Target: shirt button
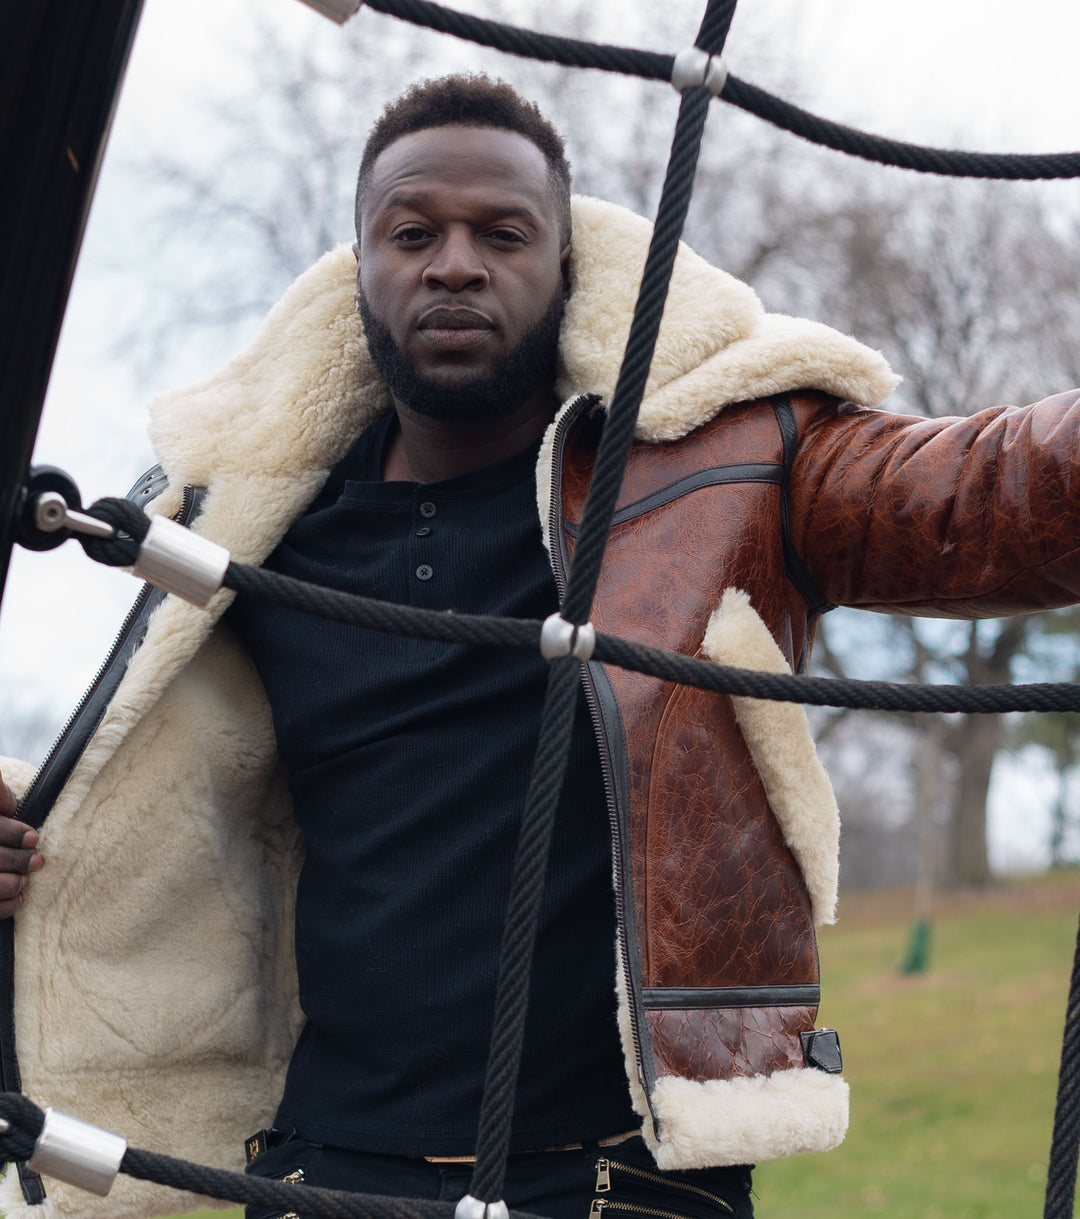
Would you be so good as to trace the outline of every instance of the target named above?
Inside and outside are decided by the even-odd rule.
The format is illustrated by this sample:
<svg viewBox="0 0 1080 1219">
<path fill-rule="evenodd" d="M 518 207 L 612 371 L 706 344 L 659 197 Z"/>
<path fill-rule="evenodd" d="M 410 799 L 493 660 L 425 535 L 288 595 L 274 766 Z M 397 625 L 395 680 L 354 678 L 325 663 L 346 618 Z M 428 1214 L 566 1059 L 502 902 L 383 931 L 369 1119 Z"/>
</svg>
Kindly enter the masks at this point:
<svg viewBox="0 0 1080 1219">
<path fill-rule="evenodd" d="M 431 579 L 433 575 L 433 570 L 431 566 L 425 564 L 417 567 L 415 574 L 418 579 L 422 581 L 426 581 Z"/>
<path fill-rule="evenodd" d="M 419 511 L 422 517 L 429 519 L 433 518 L 437 514 L 437 509 L 435 504 L 429 501 L 425 501 L 419 504 Z"/>
<path fill-rule="evenodd" d="M 416 530 L 416 537 L 427 537 L 433 532 L 430 526 L 422 526 Z"/>
</svg>

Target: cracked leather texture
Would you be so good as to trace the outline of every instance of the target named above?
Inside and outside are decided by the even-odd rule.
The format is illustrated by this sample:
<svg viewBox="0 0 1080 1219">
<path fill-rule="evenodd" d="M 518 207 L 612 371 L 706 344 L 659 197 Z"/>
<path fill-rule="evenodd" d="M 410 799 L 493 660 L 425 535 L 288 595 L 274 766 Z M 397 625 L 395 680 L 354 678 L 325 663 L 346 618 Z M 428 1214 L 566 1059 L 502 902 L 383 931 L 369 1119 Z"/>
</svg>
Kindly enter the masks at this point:
<svg viewBox="0 0 1080 1219">
<path fill-rule="evenodd" d="M 889 611 L 963 615 L 1013 613 L 1080 600 L 1080 555 L 1065 504 L 1080 497 L 1075 457 L 1080 418 L 1080 390 L 1025 409 L 996 408 L 968 419 L 926 420 L 860 409 L 815 392 L 790 396 L 800 435 L 787 493 L 794 548 L 829 601 Z M 806 887 L 776 823 L 727 698 L 605 665 L 623 723 L 630 806 L 619 810 L 621 833 L 629 836 L 632 876 L 625 879 L 632 968 L 638 988 L 806 984 L 818 982 L 816 945 Z M 612 527 L 591 617 L 596 629 L 693 656 L 725 588 L 743 588 L 794 670 L 798 669 L 814 633 L 805 602 L 785 575 L 780 517 L 785 488 L 764 482 L 708 485 Z M 639 1013 L 646 1072 L 707 1079 L 804 1065 L 798 1034 L 813 1025 L 815 1009 L 757 1009 Z M 718 466 L 783 460 L 781 432 L 769 401 L 733 405 L 679 442 L 634 444 L 617 504 L 620 509 L 700 470 Z M 596 420 L 584 419 L 568 435 L 561 487 L 564 519 L 579 525 L 600 431 Z"/>
</svg>

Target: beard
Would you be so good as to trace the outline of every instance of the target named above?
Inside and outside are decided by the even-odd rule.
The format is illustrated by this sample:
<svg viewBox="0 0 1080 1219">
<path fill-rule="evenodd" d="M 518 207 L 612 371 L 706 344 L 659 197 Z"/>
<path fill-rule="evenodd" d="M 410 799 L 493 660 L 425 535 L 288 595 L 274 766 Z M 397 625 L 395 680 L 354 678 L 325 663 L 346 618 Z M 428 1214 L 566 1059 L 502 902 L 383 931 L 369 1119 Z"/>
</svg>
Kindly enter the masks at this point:
<svg viewBox="0 0 1080 1219">
<path fill-rule="evenodd" d="M 366 295 L 361 291 L 358 306 L 368 347 L 373 363 L 397 400 L 416 413 L 444 420 L 482 419 L 497 416 L 515 408 L 539 387 L 553 380 L 564 303 L 561 286 L 553 295 L 542 315 L 512 350 L 503 355 L 489 371 L 477 370 L 473 379 L 449 386 L 440 384 L 435 378 L 423 376 L 392 336 L 389 327 L 376 316 Z"/>
</svg>

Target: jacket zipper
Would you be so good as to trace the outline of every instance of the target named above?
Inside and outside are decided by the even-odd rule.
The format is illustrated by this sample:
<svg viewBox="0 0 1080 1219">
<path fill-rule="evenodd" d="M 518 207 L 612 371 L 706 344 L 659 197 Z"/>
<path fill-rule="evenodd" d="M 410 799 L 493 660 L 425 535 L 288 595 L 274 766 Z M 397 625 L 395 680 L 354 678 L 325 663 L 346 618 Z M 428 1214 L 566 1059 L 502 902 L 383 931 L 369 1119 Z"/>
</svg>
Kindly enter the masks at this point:
<svg viewBox="0 0 1080 1219">
<path fill-rule="evenodd" d="M 602 1156 L 596 1161 L 597 1176 L 595 1189 L 598 1194 L 611 1190 L 611 1173 L 612 1169 L 654 1184 L 668 1190 L 681 1190 L 706 1199 L 733 1215 L 734 1209 L 729 1202 L 715 1194 L 699 1186 L 655 1173 Z M 592 1214 L 599 1214 L 601 1208 L 605 1205 L 623 1208 L 631 1205 L 607 1199 L 594 1199 Z M 652 1211 L 646 1213 L 659 1214 L 664 1212 Z"/>
<path fill-rule="evenodd" d="M 582 683 L 599 750 L 603 782 L 613 842 L 614 868 L 613 866 L 619 957 L 619 965 L 622 969 L 637 1069 L 643 1089 L 645 1076 L 638 1017 L 636 1010 L 625 931 L 625 897 L 622 870 L 622 833 L 618 815 L 617 795 L 609 741 L 604 726 L 596 682 L 587 664 L 582 666 Z M 566 561 L 561 523 L 562 487 L 562 461 L 566 437 L 586 406 L 597 399 L 595 395 L 583 394 L 577 397 L 557 427 L 552 442 L 551 479 L 548 530 L 552 563 L 560 605 L 565 596 L 567 584 Z"/>
<path fill-rule="evenodd" d="M 91 682 L 74 708 L 36 772 L 19 803 L 19 810 L 30 805 L 45 774 L 119 653 L 153 592 L 153 586 L 144 584 L 124 619 L 108 652 Z M 173 518 L 178 524 L 185 525 L 195 499 L 194 487 L 185 485 L 181 506 Z"/>
</svg>

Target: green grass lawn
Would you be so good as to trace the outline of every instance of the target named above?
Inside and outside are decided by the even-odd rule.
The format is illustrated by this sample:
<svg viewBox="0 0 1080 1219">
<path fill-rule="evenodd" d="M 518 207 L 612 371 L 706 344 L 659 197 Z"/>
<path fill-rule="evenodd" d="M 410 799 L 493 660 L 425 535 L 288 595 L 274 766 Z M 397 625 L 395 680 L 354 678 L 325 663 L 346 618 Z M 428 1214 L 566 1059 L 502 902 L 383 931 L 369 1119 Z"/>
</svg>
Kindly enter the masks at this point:
<svg viewBox="0 0 1080 1219">
<path fill-rule="evenodd" d="M 909 926 L 906 894 L 854 894 L 841 897 L 839 926 L 825 930 L 821 942 L 824 1000 L 819 1023 L 839 1028 L 851 1093 L 852 1125 L 846 1142 L 836 1152 L 762 1165 L 757 1173 L 758 1213 L 765 1219 L 805 1219 L 883 1213 L 894 1219 L 996 1219 L 1041 1215 L 1066 997 L 1080 901 L 1080 876 L 1072 872 L 1033 882 L 1007 884 L 986 895 L 942 901 L 934 919 L 929 972 L 905 978 L 897 973 Z"/>
<path fill-rule="evenodd" d="M 1000 885 L 988 894 L 942 900 L 934 916 L 929 972 L 908 978 L 897 973 L 911 923 L 909 892 L 843 894 L 839 925 L 825 930 L 821 940 L 824 1000 L 818 1023 L 839 1029 L 852 1096 L 851 1131 L 837 1152 L 763 1164 L 756 1173 L 759 1219 L 831 1219 L 882 1214 L 894 1219 L 1011 1219 L 1041 1216 L 1066 997 L 1080 903 L 1080 872 Z M 203 1212 L 204 1219 L 239 1216 L 241 1212 Z"/>
</svg>

